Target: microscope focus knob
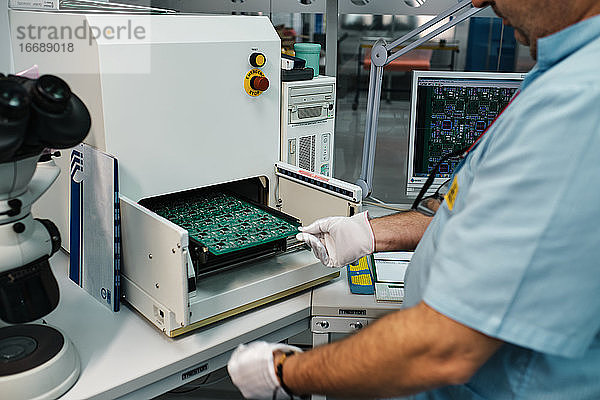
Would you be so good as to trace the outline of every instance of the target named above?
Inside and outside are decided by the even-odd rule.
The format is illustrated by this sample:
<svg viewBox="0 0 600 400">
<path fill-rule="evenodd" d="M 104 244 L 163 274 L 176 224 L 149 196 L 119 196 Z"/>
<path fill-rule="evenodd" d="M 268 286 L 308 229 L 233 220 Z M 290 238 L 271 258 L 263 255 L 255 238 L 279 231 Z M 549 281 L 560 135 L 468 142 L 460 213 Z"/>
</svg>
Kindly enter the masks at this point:
<svg viewBox="0 0 600 400">
<path fill-rule="evenodd" d="M 13 225 L 13 231 L 19 234 L 24 232 L 26 228 L 26 227 L 23 223 L 19 222 L 18 222 Z"/>
<path fill-rule="evenodd" d="M 58 228 L 51 220 L 45 219 L 36 218 L 36 221 L 40 222 L 46 229 L 50 237 L 52 246 L 52 254 L 56 253 L 60 249 L 61 245 L 61 239 L 60 232 Z"/>
<path fill-rule="evenodd" d="M 259 68 L 265 65 L 266 61 L 266 59 L 265 55 L 261 53 L 256 52 L 251 54 L 249 61 L 252 66 L 255 67 Z"/>
<path fill-rule="evenodd" d="M 268 89 L 269 87 L 269 79 L 263 76 L 255 76 L 251 78 L 250 83 L 251 88 L 255 90 L 264 91 Z"/>
</svg>

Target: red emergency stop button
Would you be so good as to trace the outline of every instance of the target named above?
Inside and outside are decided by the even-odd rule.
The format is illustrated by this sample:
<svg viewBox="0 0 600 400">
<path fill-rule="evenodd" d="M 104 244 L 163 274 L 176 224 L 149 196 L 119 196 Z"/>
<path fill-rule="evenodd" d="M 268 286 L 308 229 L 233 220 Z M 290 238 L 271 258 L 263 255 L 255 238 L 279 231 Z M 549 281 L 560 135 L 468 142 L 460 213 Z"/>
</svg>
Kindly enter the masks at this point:
<svg viewBox="0 0 600 400">
<path fill-rule="evenodd" d="M 253 76 L 250 81 L 250 85 L 252 89 L 262 91 L 266 91 L 269 87 L 269 82 L 268 78 L 260 76 Z"/>
</svg>

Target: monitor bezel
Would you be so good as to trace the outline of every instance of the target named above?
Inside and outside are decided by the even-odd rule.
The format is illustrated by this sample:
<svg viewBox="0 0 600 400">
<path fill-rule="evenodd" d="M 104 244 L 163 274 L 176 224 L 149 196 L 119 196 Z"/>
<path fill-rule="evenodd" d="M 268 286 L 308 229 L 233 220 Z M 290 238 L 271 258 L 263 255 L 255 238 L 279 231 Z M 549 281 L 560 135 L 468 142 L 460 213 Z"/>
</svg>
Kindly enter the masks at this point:
<svg viewBox="0 0 600 400">
<path fill-rule="evenodd" d="M 502 81 L 511 80 L 522 82 L 526 74 L 522 73 L 492 72 L 471 72 L 449 71 L 413 71 L 411 87 L 410 113 L 409 120 L 408 145 L 406 193 L 407 197 L 415 197 L 427 179 L 427 177 L 418 177 L 414 176 L 414 165 L 416 130 L 416 122 L 418 85 L 419 79 L 424 78 L 455 79 L 471 79 L 494 80 Z M 443 184 L 449 178 L 435 178 L 427 194 L 433 194 L 441 184 Z"/>
</svg>

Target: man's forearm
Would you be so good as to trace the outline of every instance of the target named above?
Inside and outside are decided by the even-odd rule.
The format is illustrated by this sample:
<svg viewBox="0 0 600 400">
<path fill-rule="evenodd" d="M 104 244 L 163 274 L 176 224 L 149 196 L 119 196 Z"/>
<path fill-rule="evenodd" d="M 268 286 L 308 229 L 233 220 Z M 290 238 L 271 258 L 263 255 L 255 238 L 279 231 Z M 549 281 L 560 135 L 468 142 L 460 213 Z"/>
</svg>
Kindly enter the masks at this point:
<svg viewBox="0 0 600 400">
<path fill-rule="evenodd" d="M 375 251 L 413 250 L 417 245 L 424 233 L 432 218 L 415 211 L 408 211 L 370 220 L 375 239 Z"/>
<path fill-rule="evenodd" d="M 414 307 L 388 315 L 367 328 L 348 338 L 289 358 L 284 363 L 283 375 L 285 384 L 296 394 L 315 393 L 350 398 L 379 398 L 406 395 L 441 386 L 462 383 L 495 352 L 500 342 L 455 322 L 422 303 Z"/>
</svg>

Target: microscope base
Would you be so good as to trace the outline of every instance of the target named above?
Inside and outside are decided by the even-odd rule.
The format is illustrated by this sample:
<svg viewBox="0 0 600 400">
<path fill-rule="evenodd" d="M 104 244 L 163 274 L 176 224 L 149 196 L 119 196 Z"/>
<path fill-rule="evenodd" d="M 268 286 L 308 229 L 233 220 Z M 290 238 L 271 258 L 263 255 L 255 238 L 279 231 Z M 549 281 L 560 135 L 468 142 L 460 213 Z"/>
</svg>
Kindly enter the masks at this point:
<svg viewBox="0 0 600 400">
<path fill-rule="evenodd" d="M 0 387 L 2 387 L 2 397 L 13 399 L 33 399 L 37 400 L 58 398 L 74 385 L 80 375 L 80 362 L 78 354 L 72 342 L 57 329 L 45 325 L 24 324 L 0 328 L 0 362 L 2 366 L 0 373 Z"/>
</svg>

